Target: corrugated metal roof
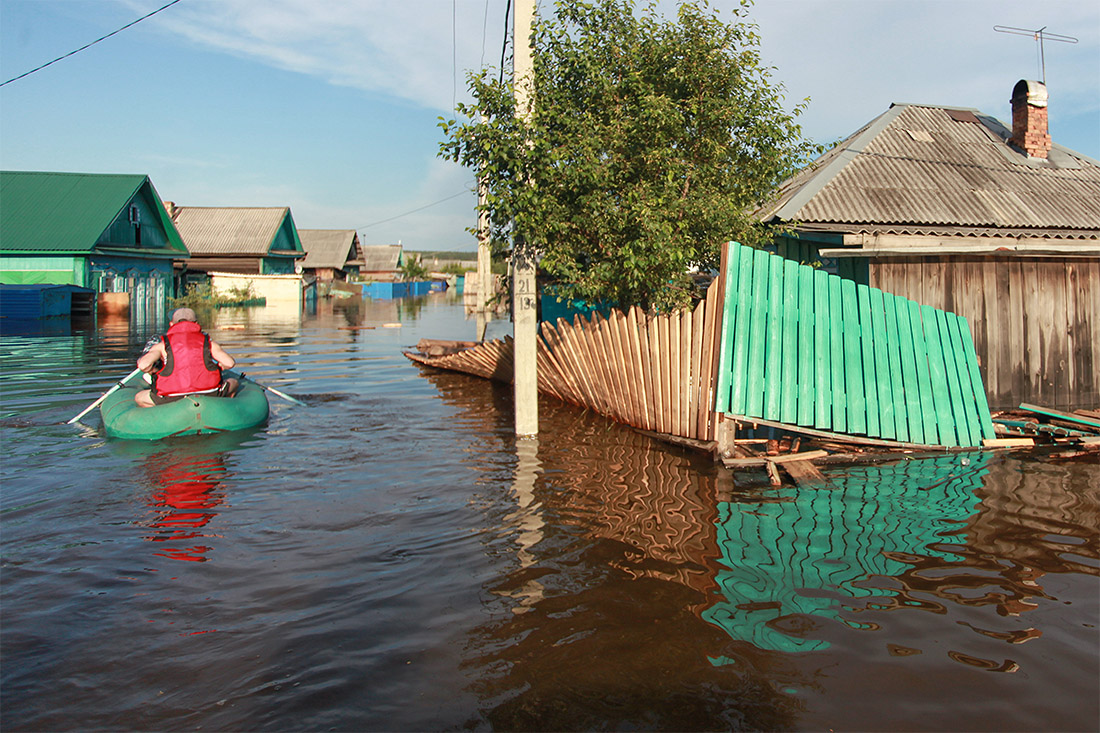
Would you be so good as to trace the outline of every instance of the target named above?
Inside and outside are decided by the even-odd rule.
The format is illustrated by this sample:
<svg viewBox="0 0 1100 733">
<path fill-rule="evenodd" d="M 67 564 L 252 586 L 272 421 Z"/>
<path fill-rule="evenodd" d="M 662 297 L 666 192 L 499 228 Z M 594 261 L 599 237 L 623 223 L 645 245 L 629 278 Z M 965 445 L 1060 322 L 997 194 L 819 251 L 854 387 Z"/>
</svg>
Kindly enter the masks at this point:
<svg viewBox="0 0 1100 733">
<path fill-rule="evenodd" d="M 302 246 L 307 255 L 300 260 L 302 268 L 334 268 L 341 269 L 357 258 L 358 240 L 356 230 L 325 230 L 299 229 L 298 231 Z"/>
<path fill-rule="evenodd" d="M 364 264 L 361 269 L 366 272 L 387 272 L 396 271 L 400 265 L 401 257 L 403 249 L 401 245 L 373 245 L 362 247 Z"/>
<path fill-rule="evenodd" d="M 173 216 L 174 222 L 188 250 L 194 255 L 211 255 L 226 254 L 256 256 L 263 256 L 269 253 L 280 229 L 290 213 L 289 207 L 182 207 L 176 207 Z"/>
<path fill-rule="evenodd" d="M 760 212 L 764 219 L 794 220 L 806 224 L 870 225 L 877 231 L 912 230 L 916 227 L 955 227 L 1020 230 L 1031 236 L 1074 236 L 1092 238 L 1100 237 L 1100 163 L 1055 144 L 1047 162 L 1028 158 L 1005 142 L 1011 132 L 1002 123 L 975 110 L 898 104 L 834 148 L 782 186 L 779 201 Z"/>
<path fill-rule="evenodd" d="M 162 205 L 161 200 L 145 174 L 103 174 L 19 171 L 0 171 L 0 250 L 25 252 L 91 252 L 100 237 L 144 186 L 149 186 L 148 197 L 154 201 L 170 247 L 185 254 L 186 250 Z"/>
</svg>

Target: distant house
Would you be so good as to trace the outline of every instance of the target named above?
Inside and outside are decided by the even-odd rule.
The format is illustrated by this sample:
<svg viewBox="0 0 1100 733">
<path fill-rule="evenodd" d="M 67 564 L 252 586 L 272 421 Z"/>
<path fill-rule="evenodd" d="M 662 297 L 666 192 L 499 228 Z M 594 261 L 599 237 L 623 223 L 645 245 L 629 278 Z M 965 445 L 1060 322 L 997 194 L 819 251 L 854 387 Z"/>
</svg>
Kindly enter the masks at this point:
<svg viewBox="0 0 1100 733">
<path fill-rule="evenodd" d="M 992 409 L 1006 409 L 1027 402 L 1062 408 L 1100 408 L 1100 163 L 1052 142 L 1047 129 L 1047 88 L 1035 81 L 1020 81 L 1012 91 L 1012 127 L 973 109 L 899 103 L 846 139 L 784 185 L 777 202 L 758 213 L 766 221 L 794 223 L 795 235 L 777 240 L 778 253 L 805 262 L 817 262 L 844 277 L 968 318 Z"/>
<path fill-rule="evenodd" d="M 93 289 L 116 304 L 122 299 L 126 308 L 141 307 L 156 314 L 166 308 L 167 299 L 174 296 L 173 262 L 187 260 L 187 251 L 148 176 L 140 174 L 105 174 L 7 171 L 0 172 L 0 284 L 61 284 Z"/>
<path fill-rule="evenodd" d="M 363 263 L 358 236 L 355 230 L 331 230 L 301 229 L 297 231 L 306 256 L 298 260 L 298 266 L 304 275 L 311 276 L 319 280 L 346 280 L 349 275 L 357 275 Z"/>
<path fill-rule="evenodd" d="M 400 270 L 404 263 L 403 247 L 399 244 L 394 245 L 371 245 L 362 247 L 363 255 L 363 264 L 359 271 L 362 278 L 378 281 L 393 281 L 399 279 Z"/>
<path fill-rule="evenodd" d="M 263 275 L 295 275 L 295 263 L 304 253 L 289 207 L 262 208 L 258 207 L 185 207 L 166 202 L 166 206 L 191 257 L 187 265 L 188 271 L 207 273 L 216 272 Z"/>
</svg>

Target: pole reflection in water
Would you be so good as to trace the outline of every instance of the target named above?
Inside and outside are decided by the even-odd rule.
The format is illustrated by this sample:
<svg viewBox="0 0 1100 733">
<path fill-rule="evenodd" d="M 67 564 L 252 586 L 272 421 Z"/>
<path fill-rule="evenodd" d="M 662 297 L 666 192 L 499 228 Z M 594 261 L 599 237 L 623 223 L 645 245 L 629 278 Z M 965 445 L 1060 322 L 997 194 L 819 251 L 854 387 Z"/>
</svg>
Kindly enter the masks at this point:
<svg viewBox="0 0 1100 733">
<path fill-rule="evenodd" d="M 507 525 L 515 528 L 516 534 L 515 540 L 519 548 L 516 554 L 521 570 L 531 567 L 538 561 L 533 551 L 542 538 L 543 521 L 539 513 L 541 507 L 535 496 L 535 484 L 541 465 L 538 458 L 539 443 L 537 437 L 516 440 L 517 464 L 513 489 L 517 505 L 516 511 L 506 517 Z M 543 586 L 535 579 L 528 579 L 521 587 L 506 593 L 519 603 L 511 609 L 517 614 L 524 613 L 543 598 Z"/>
<path fill-rule="evenodd" d="M 654 729 L 786 729 L 795 720 L 797 703 L 776 687 L 803 683 L 788 665 L 762 654 L 748 659 L 741 669 L 713 667 L 707 656 L 724 647 L 724 633 L 699 619 L 714 591 L 716 473 L 707 461 L 666 449 L 629 428 L 552 401 L 540 403 L 540 435 L 537 441 L 516 441 L 512 429 L 508 387 L 424 369 L 444 400 L 460 408 L 457 424 L 475 424 L 514 446 L 516 462 L 511 471 L 512 499 L 486 521 L 499 527 L 508 543 L 486 542 L 493 551 L 512 555 L 507 571 L 486 583 L 485 590 L 503 606 L 486 605 L 493 618 L 470 633 L 465 666 L 492 730 L 558 730 L 601 729 L 611 720 L 623 727 Z M 486 474 L 486 486 L 498 486 L 505 467 L 483 462 L 471 464 Z M 486 409 L 488 390 L 493 390 L 493 409 Z"/>
</svg>

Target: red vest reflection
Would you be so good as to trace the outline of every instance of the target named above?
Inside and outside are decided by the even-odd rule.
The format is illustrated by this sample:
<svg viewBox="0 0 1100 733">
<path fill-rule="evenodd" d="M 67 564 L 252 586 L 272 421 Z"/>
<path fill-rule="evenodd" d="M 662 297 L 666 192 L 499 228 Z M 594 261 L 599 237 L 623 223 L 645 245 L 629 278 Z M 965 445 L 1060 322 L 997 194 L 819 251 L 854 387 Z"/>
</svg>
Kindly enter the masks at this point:
<svg viewBox="0 0 1100 733">
<path fill-rule="evenodd" d="M 153 456 L 150 465 L 159 466 L 158 477 L 159 486 L 150 497 L 150 505 L 157 514 L 149 525 L 155 532 L 146 538 L 155 543 L 164 543 L 163 548 L 153 554 L 178 560 L 203 562 L 209 559 L 206 555 L 211 547 L 194 541 L 214 536 L 201 531 L 217 513 L 214 509 L 223 502 L 224 496 L 220 489 L 221 481 L 226 471 L 223 455 L 174 455 L 170 451 Z"/>
</svg>

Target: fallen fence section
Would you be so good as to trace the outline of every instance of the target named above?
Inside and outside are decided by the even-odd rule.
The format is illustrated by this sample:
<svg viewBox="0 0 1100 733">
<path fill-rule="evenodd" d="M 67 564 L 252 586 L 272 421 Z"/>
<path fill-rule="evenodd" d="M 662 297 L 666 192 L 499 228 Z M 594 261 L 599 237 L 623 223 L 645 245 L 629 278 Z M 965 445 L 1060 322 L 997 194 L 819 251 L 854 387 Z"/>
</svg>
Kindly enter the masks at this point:
<svg viewBox="0 0 1100 733">
<path fill-rule="evenodd" d="M 717 280 L 708 290 L 707 297 L 693 308 L 672 314 L 650 315 L 636 307 L 624 311 L 612 311 L 607 318 L 597 313 L 576 316 L 572 324 L 561 318 L 556 324 L 542 323 L 537 353 L 539 391 L 640 429 L 700 442 L 715 440 L 714 383 L 717 332 L 722 310 Z M 421 353 L 405 352 L 407 357 L 420 364 L 511 382 L 513 375 L 513 342 L 509 337 L 464 348 L 467 344 L 456 344 L 455 353 L 443 353 L 440 342 L 423 342 L 417 346 Z"/>
<path fill-rule="evenodd" d="M 776 256 L 731 242 L 725 272 L 725 304 L 720 339 L 716 410 L 746 422 L 765 421 L 795 428 L 862 436 L 900 443 L 954 447 L 979 445 L 995 436 L 967 319 Z"/>
</svg>

